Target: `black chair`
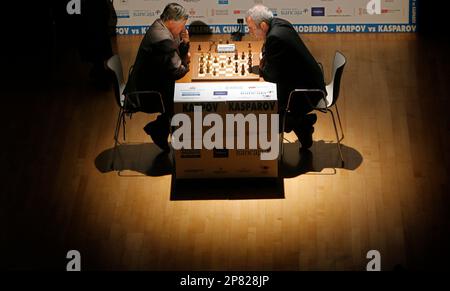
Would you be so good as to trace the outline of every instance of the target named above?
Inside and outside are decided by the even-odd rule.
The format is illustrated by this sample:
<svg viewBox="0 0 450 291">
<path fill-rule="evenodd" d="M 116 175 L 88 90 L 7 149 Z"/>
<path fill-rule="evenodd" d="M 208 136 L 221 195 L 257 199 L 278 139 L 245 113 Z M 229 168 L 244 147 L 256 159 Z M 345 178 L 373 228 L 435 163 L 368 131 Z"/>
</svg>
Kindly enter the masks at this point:
<svg viewBox="0 0 450 291">
<path fill-rule="evenodd" d="M 114 142 L 115 140 L 111 165 L 111 169 L 114 169 L 114 164 L 117 147 L 117 145 L 122 144 L 119 141 L 120 128 L 123 127 L 123 140 L 125 143 L 126 137 L 126 116 L 129 116 L 130 120 L 133 114 L 140 111 L 140 98 L 143 94 L 147 96 L 144 98 L 159 98 L 163 114 L 165 111 L 162 95 L 156 91 L 136 91 L 124 94 L 123 92 L 126 84 L 124 80 L 122 65 L 119 55 L 115 55 L 106 61 L 106 65 L 113 73 L 113 85 L 116 102 L 119 107 L 119 111 L 114 134 Z"/>
<path fill-rule="evenodd" d="M 290 106 L 294 97 L 299 96 L 301 97 L 306 93 L 316 93 L 321 95 L 321 98 L 317 104 L 312 104 L 314 109 L 323 113 L 331 113 L 333 123 L 336 135 L 338 151 L 339 151 L 341 162 L 341 166 L 344 167 L 344 161 L 340 142 L 344 139 L 344 134 L 338 108 L 336 103 L 339 96 L 341 79 L 346 62 L 345 56 L 338 51 L 335 54 L 333 65 L 331 82 L 325 86 L 326 92 L 320 89 L 296 89 L 290 92 L 285 111 L 282 128 L 283 128 L 281 142 L 283 142 L 283 138 L 287 113 L 290 113 Z M 339 136 L 333 111 L 331 109 L 335 107 L 339 123 L 340 129 L 342 135 Z M 282 149 L 283 151 L 283 144 Z"/>
</svg>

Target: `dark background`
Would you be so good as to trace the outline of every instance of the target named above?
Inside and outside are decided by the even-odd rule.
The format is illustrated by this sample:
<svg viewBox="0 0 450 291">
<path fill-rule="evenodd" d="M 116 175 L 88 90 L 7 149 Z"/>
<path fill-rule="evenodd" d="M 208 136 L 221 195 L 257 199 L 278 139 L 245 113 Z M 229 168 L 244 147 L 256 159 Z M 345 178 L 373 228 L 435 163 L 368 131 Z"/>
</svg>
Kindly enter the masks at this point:
<svg viewBox="0 0 450 291">
<path fill-rule="evenodd" d="M 55 95 L 52 90 L 55 85 L 54 70 L 57 66 L 56 61 L 64 60 L 65 52 L 71 50 L 78 50 L 84 39 L 82 31 L 83 21 L 82 17 L 75 15 L 67 15 L 65 8 L 67 1 L 54 1 L 49 2 L 45 1 L 34 1 L 30 3 L 14 3 L 14 7 L 9 7 L 3 11 L 2 26 L 4 30 L 2 37 L 3 72 L 2 79 L 3 87 L 1 92 L 3 112 L 0 121 L 2 126 L 7 128 L 2 137 L 3 141 L 0 144 L 1 162 L 2 166 L 0 175 L 2 185 L 7 185 L 10 178 L 8 174 L 10 167 L 14 167 L 14 160 L 10 157 L 16 157 L 20 154 L 14 144 L 5 141 L 19 139 L 23 130 L 27 130 L 27 124 L 32 124 L 38 116 L 45 114 L 46 110 L 45 104 L 50 102 L 54 99 L 65 99 L 63 95 L 59 96 Z M 420 0 L 418 7 L 418 32 L 421 37 L 444 44 L 448 41 L 449 32 L 443 31 L 450 28 L 447 21 L 450 15 L 447 2 Z M 42 256 L 35 261 L 45 260 L 45 254 L 57 254 L 49 257 L 61 257 L 61 262 L 48 262 L 48 266 L 63 265 L 64 257 L 59 255 L 64 250 L 48 249 L 41 251 L 29 249 L 26 241 L 8 241 L 8 235 L 14 225 L 8 224 L 8 217 L 15 214 L 18 209 L 14 209 L 14 204 L 2 191 L 0 198 L 0 243 L 2 255 L 11 251 L 17 252 L 23 249 L 23 257 L 41 252 Z M 70 84 L 87 81 L 74 73 Z M 37 101 L 42 102 L 43 106 L 30 106 Z M 33 156 L 24 157 L 26 162 L 32 162 Z M 19 188 L 13 195 L 17 197 L 22 194 Z M 25 190 L 28 176 L 23 176 Z M 39 138 L 39 131 L 31 135 Z M 21 266 L 17 265 L 12 267 L 20 270 Z M 0 269 L 5 267 L 0 261 Z M 101 3 L 96 1 L 91 0 L 91 3 Z M 67 66 L 67 70 L 73 69 Z"/>
</svg>

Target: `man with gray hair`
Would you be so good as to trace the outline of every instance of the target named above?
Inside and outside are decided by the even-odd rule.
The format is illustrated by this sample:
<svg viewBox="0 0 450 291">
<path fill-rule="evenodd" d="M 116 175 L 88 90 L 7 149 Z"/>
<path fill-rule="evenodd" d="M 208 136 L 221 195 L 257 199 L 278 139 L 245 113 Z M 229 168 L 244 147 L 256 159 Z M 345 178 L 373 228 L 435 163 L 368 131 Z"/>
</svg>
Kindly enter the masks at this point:
<svg viewBox="0 0 450 291">
<path fill-rule="evenodd" d="M 322 72 L 318 64 L 291 24 L 286 20 L 274 17 L 272 12 L 266 7 L 262 5 L 256 5 L 248 11 L 246 19 L 249 30 L 253 36 L 264 41 L 259 70 L 260 74 L 266 81 L 270 82 L 277 83 L 277 91 L 279 103 L 279 113 L 281 118 L 283 118 L 284 111 L 291 91 L 298 88 L 307 89 L 320 89 L 325 90 L 325 85 Z M 309 149 L 312 145 L 312 134 L 314 130 L 313 126 L 317 119 L 316 114 L 307 114 L 313 110 L 311 104 L 316 104 L 321 96 L 315 95 L 301 96 L 295 99 L 295 102 L 291 104 L 291 114 L 286 117 L 286 132 L 294 130 L 301 144 L 301 149 Z"/>
<path fill-rule="evenodd" d="M 167 142 L 170 130 L 170 119 L 173 115 L 173 107 L 174 85 L 175 81 L 185 76 L 189 69 L 190 58 L 189 49 L 189 34 L 185 27 L 188 17 L 188 13 L 184 7 L 176 3 L 170 3 L 165 8 L 160 16 L 150 27 L 147 31 L 140 45 L 133 68 L 131 72 L 124 93 L 128 92 L 148 90 L 154 90 L 162 93 L 164 106 L 166 112 L 158 116 L 156 120 L 147 124 L 144 128 L 145 132 L 150 135 L 154 143 L 160 147 L 164 152 L 168 152 L 170 149 Z M 162 112 L 159 99 L 141 95 L 139 101 L 141 105 L 141 111 L 149 113 Z"/>
</svg>

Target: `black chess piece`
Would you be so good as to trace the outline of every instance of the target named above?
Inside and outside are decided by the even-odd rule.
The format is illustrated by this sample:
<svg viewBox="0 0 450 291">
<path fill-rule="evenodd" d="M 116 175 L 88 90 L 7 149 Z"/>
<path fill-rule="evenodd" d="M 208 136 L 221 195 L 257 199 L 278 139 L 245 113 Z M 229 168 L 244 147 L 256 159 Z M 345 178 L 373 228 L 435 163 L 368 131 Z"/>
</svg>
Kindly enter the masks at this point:
<svg viewBox="0 0 450 291">
<path fill-rule="evenodd" d="M 198 47 L 198 51 L 201 51 L 201 44 L 199 44 Z"/>
<path fill-rule="evenodd" d="M 215 74 L 217 73 L 215 67 L 213 70 L 213 76 L 217 75 Z"/>
<path fill-rule="evenodd" d="M 251 43 L 248 43 L 248 48 L 251 48 Z"/>
<path fill-rule="evenodd" d="M 217 49 L 217 44 L 216 46 L 215 41 L 210 41 L 209 52 L 213 51 L 212 50 L 212 48 L 215 44 Z"/>
<path fill-rule="evenodd" d="M 214 58 L 214 63 L 218 63 L 217 57 Z"/>
<path fill-rule="evenodd" d="M 228 59 L 228 65 L 230 65 L 232 61 L 230 56 Z"/>
<path fill-rule="evenodd" d="M 242 55 L 241 57 L 243 61 L 245 58 L 245 53 L 243 50 Z"/>
<path fill-rule="evenodd" d="M 235 53 L 234 60 L 238 60 L 238 52 L 236 49 Z"/>
<path fill-rule="evenodd" d="M 199 74 L 203 74 L 204 73 L 204 69 L 202 64 L 200 67 Z"/>
<path fill-rule="evenodd" d="M 245 75 L 245 66 L 246 65 L 242 64 L 241 73 L 242 76 Z"/>
<path fill-rule="evenodd" d="M 221 62 L 221 68 L 224 68 L 224 64 L 225 63 Z"/>
</svg>

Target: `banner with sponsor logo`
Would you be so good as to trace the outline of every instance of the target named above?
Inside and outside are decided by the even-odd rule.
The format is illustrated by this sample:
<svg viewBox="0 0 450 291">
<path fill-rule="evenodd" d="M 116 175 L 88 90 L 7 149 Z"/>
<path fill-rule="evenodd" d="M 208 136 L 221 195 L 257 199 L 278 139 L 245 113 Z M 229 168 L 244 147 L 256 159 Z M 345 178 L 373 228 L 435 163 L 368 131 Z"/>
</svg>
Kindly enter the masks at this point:
<svg viewBox="0 0 450 291">
<path fill-rule="evenodd" d="M 179 0 L 174 1 L 186 7 L 189 12 L 190 18 L 188 24 L 195 22 L 201 22 L 209 26 L 210 31 L 219 34 L 228 34 L 240 29 L 236 19 L 244 19 L 246 11 L 257 3 L 263 4 L 271 9 L 276 17 L 284 18 L 294 24 L 295 29 L 301 33 L 372 33 L 395 32 L 416 32 L 416 18 L 417 0 L 301 0 Z M 165 5 L 172 1 L 150 0 L 115 0 L 114 5 L 118 17 L 117 34 L 144 34 L 149 25 L 160 16 Z M 248 32 L 247 26 L 243 28 Z"/>
</svg>

